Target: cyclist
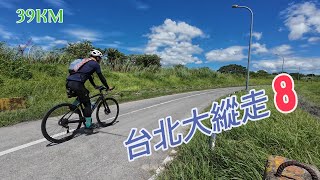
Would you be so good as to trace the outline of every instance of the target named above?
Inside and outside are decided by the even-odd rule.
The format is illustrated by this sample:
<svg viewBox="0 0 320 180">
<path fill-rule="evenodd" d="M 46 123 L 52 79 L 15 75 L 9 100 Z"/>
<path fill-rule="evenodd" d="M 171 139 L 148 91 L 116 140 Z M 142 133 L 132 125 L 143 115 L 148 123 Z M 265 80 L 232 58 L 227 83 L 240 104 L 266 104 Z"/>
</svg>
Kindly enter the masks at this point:
<svg viewBox="0 0 320 180">
<path fill-rule="evenodd" d="M 96 72 L 100 80 L 107 90 L 111 90 L 114 89 L 109 87 L 107 82 L 101 71 L 100 63 L 102 59 L 103 54 L 99 51 L 95 49 L 91 50 L 89 59 L 75 72 L 70 74 L 67 78 L 67 82 L 66 86 L 76 94 L 78 100 L 85 106 L 83 114 L 84 114 L 85 120 L 85 127 L 84 132 L 90 135 L 93 131 L 94 125 L 92 124 L 92 120 L 91 116 L 92 112 L 90 98 L 89 96 L 89 92 L 84 85 L 87 80 L 89 80 L 92 85 L 97 89 L 101 88 L 101 86 L 97 86 L 94 82 L 92 76 L 94 72 Z"/>
</svg>

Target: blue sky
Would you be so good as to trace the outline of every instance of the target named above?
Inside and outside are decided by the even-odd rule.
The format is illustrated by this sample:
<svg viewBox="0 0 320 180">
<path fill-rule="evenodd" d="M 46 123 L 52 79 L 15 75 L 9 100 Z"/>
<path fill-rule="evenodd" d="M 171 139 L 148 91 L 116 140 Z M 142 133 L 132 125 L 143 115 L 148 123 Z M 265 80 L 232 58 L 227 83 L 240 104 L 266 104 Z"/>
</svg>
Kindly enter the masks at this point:
<svg viewBox="0 0 320 180">
<path fill-rule="evenodd" d="M 300 72 L 320 74 L 320 3 L 316 1 L 271 0 L 265 1 L 243 0 L 229 0 L 219 1 L 205 0 L 201 1 L 193 0 L 184 1 L 180 0 L 169 1 L 165 0 L 160 1 L 150 0 L 112 0 L 102 1 L 94 0 L 88 1 L 80 0 L 76 1 L 66 0 L 35 0 L 31 1 L 17 0 L 0 0 L 0 41 L 5 41 L 14 47 L 32 37 L 34 45 L 40 46 L 45 49 L 64 46 L 69 42 L 76 42 L 83 39 L 88 39 L 96 46 L 102 48 L 116 48 L 127 54 L 138 54 L 142 53 L 155 54 L 161 56 L 163 65 L 184 64 L 190 67 L 202 67 L 206 66 L 216 70 L 223 65 L 232 64 L 239 64 L 246 67 L 249 37 L 250 13 L 245 9 L 231 9 L 232 4 L 246 5 L 254 11 L 254 20 L 251 70 L 263 69 L 272 72 L 281 71 L 282 57 L 286 58 L 284 68 L 287 72 L 297 72 L 300 66 Z M 15 11 L 20 8 L 25 9 L 47 8 L 56 10 L 64 8 L 64 24 L 37 24 L 37 22 L 17 24 L 18 16 Z"/>
</svg>

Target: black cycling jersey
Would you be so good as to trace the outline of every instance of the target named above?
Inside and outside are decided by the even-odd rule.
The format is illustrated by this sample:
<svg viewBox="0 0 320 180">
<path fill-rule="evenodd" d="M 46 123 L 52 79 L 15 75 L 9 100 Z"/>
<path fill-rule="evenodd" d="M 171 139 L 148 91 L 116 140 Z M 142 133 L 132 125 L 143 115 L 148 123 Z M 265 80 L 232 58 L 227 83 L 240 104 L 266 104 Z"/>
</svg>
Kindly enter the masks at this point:
<svg viewBox="0 0 320 180">
<path fill-rule="evenodd" d="M 92 60 L 85 64 L 75 73 L 68 76 L 67 79 L 69 81 L 76 81 L 84 83 L 89 79 L 92 85 L 95 86 L 96 86 L 93 81 L 92 76 L 94 72 L 96 72 L 100 80 L 107 89 L 109 89 L 109 87 L 106 80 L 103 75 L 101 71 L 100 65 L 96 61 Z"/>
</svg>

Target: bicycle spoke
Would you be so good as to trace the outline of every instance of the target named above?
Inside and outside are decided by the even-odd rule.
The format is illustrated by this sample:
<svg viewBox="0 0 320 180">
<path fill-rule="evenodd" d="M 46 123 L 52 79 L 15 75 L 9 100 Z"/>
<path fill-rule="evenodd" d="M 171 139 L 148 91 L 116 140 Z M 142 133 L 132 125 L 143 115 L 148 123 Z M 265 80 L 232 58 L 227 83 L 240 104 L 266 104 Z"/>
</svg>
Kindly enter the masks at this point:
<svg viewBox="0 0 320 180">
<path fill-rule="evenodd" d="M 109 125 L 113 123 L 116 119 L 118 115 L 119 111 L 119 107 L 116 101 L 117 100 L 115 100 L 111 98 L 107 98 L 102 102 L 100 103 L 96 113 L 98 122 L 102 123 L 104 125 Z"/>
<path fill-rule="evenodd" d="M 70 104 L 62 104 L 55 107 L 47 114 L 45 119 L 44 120 L 45 124 L 42 123 L 42 132 L 46 138 L 50 141 L 55 142 L 60 142 L 64 141 L 65 138 L 68 138 L 73 136 L 73 132 L 74 130 L 79 128 L 81 124 L 79 114 L 75 113 L 73 112 L 75 111 L 70 111 Z"/>
</svg>

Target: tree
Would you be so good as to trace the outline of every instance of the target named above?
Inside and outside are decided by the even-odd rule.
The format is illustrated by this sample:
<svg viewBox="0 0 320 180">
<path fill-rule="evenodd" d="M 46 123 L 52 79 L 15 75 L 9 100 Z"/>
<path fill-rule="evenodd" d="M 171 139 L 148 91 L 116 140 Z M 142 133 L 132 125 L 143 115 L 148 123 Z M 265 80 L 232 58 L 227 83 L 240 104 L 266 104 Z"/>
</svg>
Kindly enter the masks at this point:
<svg viewBox="0 0 320 180">
<path fill-rule="evenodd" d="M 293 79 L 297 79 L 297 80 L 301 78 L 302 76 L 303 78 L 303 75 L 298 73 L 291 73 L 289 74 Z"/>
<path fill-rule="evenodd" d="M 106 52 L 108 61 L 108 64 L 110 64 L 112 69 L 114 70 L 115 69 L 115 65 L 118 64 L 123 64 L 124 60 L 125 62 L 126 56 L 124 54 L 116 49 L 112 48 L 107 48 L 105 52 Z"/>
<path fill-rule="evenodd" d="M 305 76 L 310 77 L 314 77 L 316 75 L 314 74 L 308 74 Z"/>
<path fill-rule="evenodd" d="M 89 41 L 81 41 L 83 42 L 73 43 L 68 43 L 68 46 L 62 49 L 69 55 L 73 58 L 84 58 L 88 56 L 90 51 L 93 49 L 94 49 L 91 42 Z"/>
<path fill-rule="evenodd" d="M 173 69 L 189 69 L 187 67 L 181 64 L 176 65 L 172 66 L 175 68 Z"/>
<path fill-rule="evenodd" d="M 218 72 L 223 73 L 237 74 L 238 76 L 238 74 L 245 75 L 247 71 L 248 70 L 244 67 L 240 65 L 234 64 L 229 64 L 231 65 L 222 66 L 218 71 Z"/>
<path fill-rule="evenodd" d="M 264 70 L 258 70 L 256 74 L 258 78 L 259 77 L 266 77 L 270 74 L 266 71 Z"/>
<path fill-rule="evenodd" d="M 143 54 L 145 55 L 138 55 L 136 58 L 136 65 L 145 67 L 156 66 L 160 67 L 162 65 L 160 64 L 161 58 L 159 56 L 155 54 L 151 55 Z"/>
<path fill-rule="evenodd" d="M 257 73 L 254 71 L 250 71 L 250 76 L 253 77 L 258 77 Z"/>
</svg>

